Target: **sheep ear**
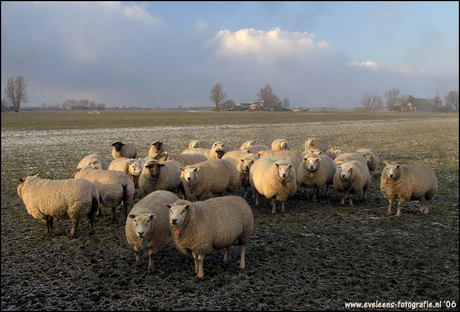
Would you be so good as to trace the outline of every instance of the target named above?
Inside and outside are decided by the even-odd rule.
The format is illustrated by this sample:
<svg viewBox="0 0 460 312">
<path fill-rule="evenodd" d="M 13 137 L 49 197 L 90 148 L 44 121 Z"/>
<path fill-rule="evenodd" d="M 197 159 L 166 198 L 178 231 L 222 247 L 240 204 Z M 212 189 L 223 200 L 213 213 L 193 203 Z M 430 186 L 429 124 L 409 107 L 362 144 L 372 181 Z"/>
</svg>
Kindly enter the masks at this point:
<svg viewBox="0 0 460 312">
<path fill-rule="evenodd" d="M 133 219 L 138 215 L 133 214 L 129 214 L 128 217 Z"/>
<path fill-rule="evenodd" d="M 182 172 L 185 170 L 183 169 L 185 168 L 181 167 L 178 169 Z"/>
<path fill-rule="evenodd" d="M 171 209 L 173 207 L 169 204 L 165 204 L 165 206 L 169 209 Z"/>
<path fill-rule="evenodd" d="M 156 214 L 150 214 L 149 217 L 151 220 L 156 218 Z"/>
<path fill-rule="evenodd" d="M 190 205 L 188 203 L 186 206 L 185 204 L 185 209 L 188 210 L 190 209 Z"/>
<path fill-rule="evenodd" d="M 21 184 L 25 182 L 25 179 L 21 178 L 19 178 L 19 183 Z"/>
<path fill-rule="evenodd" d="M 166 165 L 164 164 L 158 164 L 158 167 L 162 167 Z"/>
<path fill-rule="evenodd" d="M 400 165 L 398 164 L 397 163 L 396 168 L 400 168 Z"/>
<path fill-rule="evenodd" d="M 200 168 L 198 167 L 196 168 L 194 168 L 194 172 L 198 171 Z"/>
</svg>

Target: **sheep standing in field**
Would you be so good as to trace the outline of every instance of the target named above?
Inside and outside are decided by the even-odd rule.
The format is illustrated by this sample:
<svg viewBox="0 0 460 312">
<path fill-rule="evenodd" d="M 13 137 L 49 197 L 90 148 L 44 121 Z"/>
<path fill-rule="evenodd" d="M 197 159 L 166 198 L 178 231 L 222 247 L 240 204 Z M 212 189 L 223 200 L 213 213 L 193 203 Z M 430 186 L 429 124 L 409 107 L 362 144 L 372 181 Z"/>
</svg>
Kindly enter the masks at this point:
<svg viewBox="0 0 460 312">
<path fill-rule="evenodd" d="M 223 143 L 221 141 L 218 141 L 214 142 L 211 148 L 212 149 L 219 149 L 224 151 L 224 154 L 231 151 L 235 151 L 235 148 L 228 146 L 227 146 Z"/>
<path fill-rule="evenodd" d="M 112 153 L 113 158 L 115 159 L 123 157 L 130 158 L 136 158 L 137 156 L 137 150 L 136 146 L 132 143 L 127 142 L 121 143 L 123 142 L 116 142 L 111 145 L 113 146 Z"/>
<path fill-rule="evenodd" d="M 319 195 L 319 191 L 322 187 L 326 186 L 325 196 L 327 196 L 328 187 L 333 184 L 333 180 L 337 167 L 333 160 L 329 156 L 324 155 L 307 154 L 303 159 L 297 170 L 297 182 L 299 187 L 305 187 L 305 194 L 307 194 L 307 188 L 313 188 L 313 197 L 312 199 L 315 203 Z"/>
<path fill-rule="evenodd" d="M 180 199 L 176 195 L 168 191 L 159 190 L 151 193 L 134 205 L 130 212 L 126 221 L 126 227 L 125 231 L 128 244 L 133 247 L 136 257 L 136 265 L 140 266 L 140 249 L 148 249 L 149 259 L 148 272 L 153 268 L 153 261 L 152 256 L 159 251 L 170 236 L 169 219 L 170 210 L 164 205 L 173 203 Z"/>
<path fill-rule="evenodd" d="M 331 159 L 335 160 L 336 158 L 337 157 L 343 153 L 341 148 L 337 148 L 337 147 L 335 148 L 330 148 L 325 151 L 324 152 L 323 154 L 330 157 Z"/>
<path fill-rule="evenodd" d="M 366 158 L 368 167 L 370 172 L 372 178 L 372 173 L 378 168 L 379 162 L 379 156 L 377 152 L 375 150 L 367 148 L 362 148 L 357 150 L 357 153 L 361 153 Z"/>
<path fill-rule="evenodd" d="M 367 160 L 362 153 L 345 153 L 338 156 L 334 159 L 334 162 L 338 165 L 343 163 L 347 161 L 354 160 L 359 161 L 366 165 L 367 168 L 368 164 Z"/>
<path fill-rule="evenodd" d="M 166 205 L 171 211 L 169 224 L 171 233 L 174 233 L 173 238 L 178 249 L 185 254 L 190 250 L 193 256 L 195 264 L 195 272 L 198 278 L 204 278 L 203 262 L 205 255 L 210 254 L 213 249 L 219 249 L 226 248 L 226 252 L 224 258 L 224 262 L 229 261 L 230 249 L 231 245 L 237 240 L 240 247 L 240 252 L 241 258 L 239 268 L 245 269 L 245 247 L 249 241 L 253 230 L 253 216 L 251 208 L 245 200 L 238 196 L 226 196 L 193 203 L 186 201 L 178 201 L 171 205 Z"/>
<path fill-rule="evenodd" d="M 108 169 L 108 164 L 104 157 L 101 156 L 97 154 L 90 154 L 82 159 L 78 164 L 76 168 L 81 168 L 88 165 L 94 167 L 92 168 L 106 170 Z"/>
<path fill-rule="evenodd" d="M 200 154 L 205 155 L 208 160 L 215 159 L 221 159 L 225 153 L 225 151 L 224 150 L 219 148 L 215 149 L 193 148 L 195 149 L 188 149 L 183 151 L 182 154 Z"/>
<path fill-rule="evenodd" d="M 324 152 L 329 148 L 329 144 L 325 139 L 319 138 L 307 138 L 305 144 L 305 150 L 311 149 L 313 148 L 318 149 Z"/>
<path fill-rule="evenodd" d="M 86 167 L 76 169 L 71 178 L 82 178 L 91 181 L 96 187 L 99 193 L 101 203 L 103 203 L 106 207 L 110 208 L 112 213 L 111 218 L 111 223 L 115 222 L 116 209 L 119 203 L 123 202 L 125 217 L 126 218 L 130 208 L 133 203 L 133 199 L 135 191 L 134 183 L 126 173 L 114 170 L 101 170 L 95 169 L 90 166 L 84 166 Z M 101 215 L 100 206 L 96 215 Z"/>
<path fill-rule="evenodd" d="M 121 171 L 127 174 L 131 179 L 134 182 L 135 188 L 139 188 L 139 177 L 142 171 L 143 164 L 142 159 L 136 159 L 121 157 L 123 158 L 118 158 L 112 161 L 109 166 L 107 170 L 116 170 Z"/>
<path fill-rule="evenodd" d="M 207 160 L 206 156 L 202 154 L 177 154 L 165 152 L 164 152 L 160 154 L 155 158 L 159 161 L 174 160 L 179 162 L 184 166 L 191 165 Z"/>
<path fill-rule="evenodd" d="M 345 203 L 345 196 L 348 192 L 349 196 L 349 203 L 351 207 L 353 207 L 352 196 L 357 195 L 363 191 L 363 199 L 367 198 L 366 197 L 366 192 L 369 187 L 371 180 L 370 174 L 366 164 L 363 164 L 362 162 L 354 160 L 350 160 L 337 165 L 337 170 L 334 176 L 333 183 L 336 189 L 342 192 L 342 199 L 341 204 L 344 205 Z"/>
<path fill-rule="evenodd" d="M 180 177 L 181 174 L 180 169 L 182 166 L 182 164 L 176 161 L 168 161 L 160 162 L 156 160 L 149 160 L 145 162 L 144 167 L 141 174 L 139 178 L 139 184 L 141 192 L 150 193 L 159 190 L 174 191 L 179 190 L 185 195 L 182 185 Z"/>
<path fill-rule="evenodd" d="M 155 155 L 159 154 L 163 152 L 167 152 L 171 153 L 170 147 L 165 143 L 164 142 L 159 140 L 155 140 L 151 145 L 149 151 L 149 156 Z"/>
<path fill-rule="evenodd" d="M 282 156 L 291 156 L 299 159 L 300 161 L 301 157 L 301 153 L 297 151 L 291 150 L 262 150 L 257 153 L 261 158 L 266 157 L 272 157 L 276 158 Z"/>
<path fill-rule="evenodd" d="M 192 200 L 198 198 L 205 199 L 212 196 L 212 194 L 221 194 L 226 191 L 232 194 L 238 185 L 239 179 L 239 173 L 235 165 L 228 160 L 220 159 L 214 159 L 181 168 L 181 178 L 187 198 Z"/>
<path fill-rule="evenodd" d="M 290 145 L 287 140 L 283 139 L 276 139 L 272 142 L 271 147 L 271 149 L 276 151 L 283 150 L 291 150 Z"/>
<path fill-rule="evenodd" d="M 29 214 L 36 219 L 41 220 L 45 223 L 46 237 L 52 233 L 54 219 L 71 219 L 73 224 L 70 237 L 74 237 L 78 227 L 79 222 L 83 217 L 87 216 L 90 223 L 90 235 L 94 233 L 94 218 L 99 206 L 99 194 L 94 184 L 87 180 L 83 179 L 75 179 L 55 180 L 41 179 L 37 177 L 28 176 L 24 179 L 20 177 L 17 191 L 18 195 L 23 201 Z"/>
<path fill-rule="evenodd" d="M 230 152 L 225 154 L 223 158 L 230 161 L 235 164 L 240 175 L 239 179 L 239 183 L 245 192 L 243 197 L 246 198 L 248 190 L 251 186 L 249 180 L 249 175 L 250 169 L 254 163 L 259 158 L 257 154 L 253 154 L 235 151 Z"/>
<path fill-rule="evenodd" d="M 189 144 L 188 149 L 200 148 L 211 149 L 211 144 L 209 142 L 202 140 L 192 140 Z"/>
<path fill-rule="evenodd" d="M 267 198 L 272 198 L 272 213 L 276 213 L 276 200 L 281 201 L 282 203 L 282 212 L 285 212 L 284 202 L 289 198 L 293 196 L 297 189 L 297 182 L 295 172 L 292 163 L 274 158 L 268 157 L 264 157 L 257 160 L 252 166 L 250 172 L 250 182 L 253 194 L 253 198 L 256 197 L 256 205 L 259 205 L 258 196 L 259 194 L 263 195 Z"/>
<path fill-rule="evenodd" d="M 380 186 L 383 196 L 389 200 L 389 207 L 387 215 L 391 214 L 393 200 L 397 197 L 399 198 L 398 210 L 396 216 L 401 216 L 401 209 L 402 203 L 412 200 L 418 200 L 420 207 L 420 212 L 427 214 L 429 213 L 429 203 L 435 195 L 438 187 L 438 183 L 437 178 L 434 172 L 428 165 L 422 164 L 412 164 L 408 165 L 392 164 L 387 163 L 382 173 Z M 426 200 L 426 209 L 423 208 L 421 200 L 424 196 Z"/>
</svg>

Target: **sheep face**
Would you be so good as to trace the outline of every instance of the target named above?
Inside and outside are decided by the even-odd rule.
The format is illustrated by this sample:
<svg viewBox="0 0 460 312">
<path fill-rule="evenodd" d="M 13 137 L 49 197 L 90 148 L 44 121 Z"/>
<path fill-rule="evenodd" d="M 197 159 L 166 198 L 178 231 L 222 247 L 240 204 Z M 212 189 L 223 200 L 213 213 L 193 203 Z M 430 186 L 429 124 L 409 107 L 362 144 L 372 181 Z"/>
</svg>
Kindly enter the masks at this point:
<svg viewBox="0 0 460 312">
<path fill-rule="evenodd" d="M 316 157 L 309 157 L 303 159 L 306 163 L 306 167 L 308 171 L 312 172 L 316 170 L 317 170 L 320 165 L 320 163 L 321 159 Z"/>
<path fill-rule="evenodd" d="M 319 149 L 316 149 L 314 148 L 312 149 L 311 149 L 306 150 L 310 153 L 318 155 L 324 154 L 322 153 L 324 152 Z"/>
<path fill-rule="evenodd" d="M 192 146 L 192 148 L 198 148 L 198 142 L 195 142 Z"/>
<path fill-rule="evenodd" d="M 158 179 L 160 172 L 160 168 L 166 165 L 162 164 L 161 164 L 156 161 L 148 161 L 144 166 L 145 169 L 146 167 L 150 175 L 153 179 Z"/>
<path fill-rule="evenodd" d="M 250 170 L 250 169 L 254 163 L 255 160 L 252 158 L 242 158 L 241 161 L 243 163 L 242 167 L 245 172 L 249 172 Z"/>
<path fill-rule="evenodd" d="M 141 174 L 141 170 L 142 171 L 140 162 L 135 160 L 131 160 L 129 161 L 128 162 L 128 169 L 130 174 L 134 176 L 138 176 Z"/>
<path fill-rule="evenodd" d="M 122 142 L 116 142 L 111 145 L 115 148 L 115 150 L 118 152 L 122 151 L 121 150 L 124 145 Z"/>
<path fill-rule="evenodd" d="M 245 140 L 246 146 L 251 146 L 255 144 L 255 141 L 250 140 L 246 140 L 246 142 Z"/>
<path fill-rule="evenodd" d="M 400 165 L 398 164 L 387 164 L 387 165 L 384 170 L 384 172 L 388 178 L 389 179 L 396 179 L 399 177 L 400 171 Z"/>
<path fill-rule="evenodd" d="M 307 144 L 305 145 L 310 146 L 314 146 L 314 139 L 308 138 L 306 141 Z"/>
<path fill-rule="evenodd" d="M 183 205 L 172 205 L 166 204 L 166 207 L 169 208 L 170 212 L 170 222 L 172 226 L 177 226 L 177 227 L 181 226 L 185 223 L 188 211 L 189 211 L 190 206 L 189 204 Z"/>
<path fill-rule="evenodd" d="M 92 161 L 89 165 L 95 169 L 99 169 L 102 170 L 102 165 L 99 161 L 95 160 L 96 161 Z"/>
<path fill-rule="evenodd" d="M 225 146 L 224 145 L 222 142 L 218 141 L 213 144 L 211 149 L 219 149 L 223 150 Z"/>
<path fill-rule="evenodd" d="M 343 180 L 347 180 L 351 178 L 353 170 L 353 166 L 345 163 L 339 166 L 338 167 L 339 170 L 341 170 L 340 174 L 340 178 Z"/>
<path fill-rule="evenodd" d="M 163 142 L 156 140 L 158 141 L 154 141 L 152 144 L 152 146 L 154 146 L 156 151 L 160 151 L 162 147 L 163 143 Z"/>
<path fill-rule="evenodd" d="M 199 170 L 199 168 L 194 166 L 187 166 L 184 168 L 180 168 L 181 174 L 181 178 L 182 178 L 188 183 L 190 183 L 194 181 L 195 177 L 195 172 Z"/>
<path fill-rule="evenodd" d="M 144 238 L 150 233 L 154 226 L 154 220 L 157 216 L 154 214 L 130 214 L 129 217 L 130 218 L 134 220 L 132 227 L 134 232 L 138 238 L 142 239 Z"/>
<path fill-rule="evenodd" d="M 287 150 L 288 148 L 287 142 L 283 141 L 281 143 L 280 141 L 280 146 L 281 150 Z"/>
<path fill-rule="evenodd" d="M 279 163 L 275 163 L 276 167 L 277 165 L 279 177 L 283 180 L 287 179 L 291 173 L 291 171 L 292 165 L 290 164 Z"/>
</svg>

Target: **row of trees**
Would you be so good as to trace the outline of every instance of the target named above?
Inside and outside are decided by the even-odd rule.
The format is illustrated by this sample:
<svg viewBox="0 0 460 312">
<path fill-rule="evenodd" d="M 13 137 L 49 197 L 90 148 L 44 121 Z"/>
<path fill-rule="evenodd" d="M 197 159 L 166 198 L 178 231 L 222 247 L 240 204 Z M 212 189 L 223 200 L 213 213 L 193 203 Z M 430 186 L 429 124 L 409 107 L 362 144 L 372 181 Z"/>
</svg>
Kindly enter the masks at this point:
<svg viewBox="0 0 460 312">
<path fill-rule="evenodd" d="M 383 103 L 383 99 L 375 91 L 370 94 L 364 94 L 360 101 L 361 107 L 364 111 L 373 111 L 385 109 L 389 111 L 407 111 L 411 110 L 428 111 L 451 111 L 459 109 L 459 91 L 450 91 L 444 98 L 444 102 L 437 89 L 436 96 L 432 99 L 429 98 L 425 99 L 420 99 L 405 95 L 400 95 L 401 90 L 394 88 L 384 93 L 385 104 Z"/>
<path fill-rule="evenodd" d="M 274 107 L 278 108 L 283 107 L 287 110 L 290 106 L 290 102 L 288 98 L 285 98 L 281 101 L 279 97 L 274 94 L 271 87 L 267 84 L 263 88 L 261 87 L 259 92 L 257 93 L 258 101 L 262 103 L 263 110 L 267 110 Z M 211 89 L 210 100 L 214 103 L 216 107 L 216 111 L 223 110 L 227 110 L 235 106 L 235 102 L 231 99 L 224 101 L 227 96 L 223 89 L 222 83 L 218 83 Z"/>
</svg>

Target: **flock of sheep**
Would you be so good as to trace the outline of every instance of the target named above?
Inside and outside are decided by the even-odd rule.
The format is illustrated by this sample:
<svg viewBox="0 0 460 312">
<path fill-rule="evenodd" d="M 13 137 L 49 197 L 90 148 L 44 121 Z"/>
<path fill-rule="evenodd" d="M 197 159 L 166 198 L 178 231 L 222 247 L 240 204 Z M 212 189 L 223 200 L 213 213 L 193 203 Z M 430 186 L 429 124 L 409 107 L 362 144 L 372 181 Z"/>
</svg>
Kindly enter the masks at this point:
<svg viewBox="0 0 460 312">
<path fill-rule="evenodd" d="M 348 193 L 349 205 L 353 206 L 353 196 L 363 193 L 364 199 L 371 180 L 372 174 L 377 168 L 380 160 L 377 151 L 365 147 L 352 153 L 342 153 L 340 148 L 330 148 L 329 143 L 321 138 L 307 138 L 304 152 L 292 150 L 288 141 L 283 139 L 274 140 L 270 148 L 247 139 L 238 151 L 219 142 L 191 141 L 188 149 L 179 154 L 172 153 L 166 142 L 153 141 L 147 158 L 138 158 L 136 145 L 126 142 L 116 142 L 112 144 L 112 155 L 114 159 L 109 165 L 101 155 L 91 154 L 81 160 L 70 179 L 60 180 L 41 179 L 33 175 L 19 179 L 18 194 L 22 199 L 30 215 L 44 222 L 47 237 L 52 232 L 54 219 L 72 219 L 71 237 L 75 235 L 80 220 L 87 216 L 90 222 L 90 234 L 94 234 L 94 218 L 101 213 L 100 204 L 111 209 L 111 221 L 115 222 L 117 205 L 123 203 L 127 242 L 135 249 L 136 265 L 140 264 L 139 250 L 147 248 L 149 253 L 149 272 L 153 266 L 152 257 L 172 235 L 175 244 L 181 252 L 191 251 L 195 262 L 195 272 L 199 278 L 203 278 L 203 258 L 214 249 L 226 248 L 224 262 L 229 259 L 230 246 L 238 240 L 241 255 L 240 268 L 245 268 L 245 246 L 249 242 L 253 227 L 253 216 L 251 208 L 245 199 L 250 191 L 255 199 L 255 204 L 259 206 L 259 194 L 272 200 L 272 213 L 276 213 L 276 201 L 281 202 L 281 210 L 285 213 L 285 202 L 299 190 L 313 189 L 312 200 L 317 201 L 320 189 L 325 188 L 325 197 L 331 185 L 342 194 L 342 206 Z M 383 196 L 389 200 L 388 216 L 392 211 L 392 201 L 399 197 L 397 216 L 401 216 L 401 206 L 404 201 L 419 200 L 421 212 L 429 213 L 429 202 L 435 195 L 438 185 L 435 173 L 429 166 L 422 164 L 403 165 L 387 163 L 382 173 L 380 186 Z M 244 190 L 243 197 L 231 195 L 221 196 L 225 193 L 232 194 L 238 187 Z M 143 198 L 134 205 L 134 196 L 137 188 Z M 424 196 L 427 202 L 424 209 L 421 200 Z"/>
</svg>

